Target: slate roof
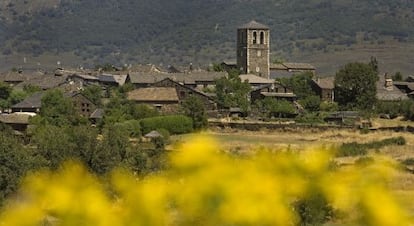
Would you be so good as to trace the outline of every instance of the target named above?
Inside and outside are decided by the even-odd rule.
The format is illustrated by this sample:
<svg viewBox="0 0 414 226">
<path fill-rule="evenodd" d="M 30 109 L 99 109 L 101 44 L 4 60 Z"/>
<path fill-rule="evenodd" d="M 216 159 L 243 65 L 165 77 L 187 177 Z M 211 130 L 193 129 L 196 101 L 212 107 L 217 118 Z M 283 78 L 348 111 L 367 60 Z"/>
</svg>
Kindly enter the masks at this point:
<svg viewBox="0 0 414 226">
<path fill-rule="evenodd" d="M 151 84 L 162 80 L 168 77 L 168 74 L 157 73 L 151 72 L 152 73 L 133 72 L 134 73 L 129 73 L 130 82 L 133 84 Z"/>
<path fill-rule="evenodd" d="M 177 93 L 176 88 L 172 87 L 151 87 L 147 88 L 140 88 L 129 92 L 127 95 L 128 100 L 131 100 L 141 102 L 163 102 L 167 101 L 178 102 L 179 100 Z"/>
<path fill-rule="evenodd" d="M 315 70 L 315 67 L 313 65 L 306 63 L 282 63 L 284 66 L 288 68 L 289 71 L 289 69 L 296 70 Z"/>
<path fill-rule="evenodd" d="M 44 92 L 38 92 L 26 98 L 22 101 L 12 106 L 12 108 L 20 108 L 18 109 L 25 108 L 41 108 L 41 100 L 44 94 Z"/>
<path fill-rule="evenodd" d="M 288 78 L 293 76 L 294 74 L 294 72 L 292 72 L 285 70 L 271 70 L 270 73 L 270 78 L 274 79 L 279 78 Z"/>
<path fill-rule="evenodd" d="M 288 68 L 281 63 L 271 63 L 269 67 L 271 71 L 272 70 L 288 70 Z"/>
<path fill-rule="evenodd" d="M 27 79 L 25 75 L 17 72 L 7 72 L 0 74 L 0 81 L 3 82 L 22 82 Z"/>
<path fill-rule="evenodd" d="M 269 29 L 269 27 L 263 24 L 259 23 L 254 20 L 253 20 L 248 23 L 242 25 L 237 29 Z"/>
<path fill-rule="evenodd" d="M 55 88 L 67 82 L 67 75 L 60 76 L 56 76 L 52 74 L 35 74 L 33 75 L 27 75 L 26 77 L 27 79 L 21 83 L 15 86 L 18 88 L 22 88 L 26 85 L 29 85 L 36 86 L 44 90 Z"/>
<path fill-rule="evenodd" d="M 94 119 L 102 119 L 104 115 L 104 109 L 100 108 L 97 108 L 90 116 L 89 118 Z"/>
<path fill-rule="evenodd" d="M 191 73 L 172 73 L 168 74 L 164 73 L 130 73 L 129 76 L 131 83 L 136 84 L 152 84 L 163 80 L 169 78 L 174 81 L 178 82 L 182 84 L 195 84 L 198 82 L 214 82 L 215 80 L 225 76 L 228 74 L 225 72 L 193 72 Z"/>
<path fill-rule="evenodd" d="M 76 73 L 69 76 L 70 77 L 77 77 L 82 79 L 85 80 L 97 81 L 99 79 L 96 76 L 84 74 L 78 74 Z"/>
<path fill-rule="evenodd" d="M 129 71 L 132 72 L 141 72 L 146 73 L 157 72 L 161 72 L 161 70 L 159 68 L 152 64 L 143 64 L 145 65 L 140 64 L 138 65 L 134 65 L 129 68 Z"/>
<path fill-rule="evenodd" d="M 119 85 L 121 86 L 125 84 L 127 77 L 127 75 L 125 74 L 123 75 L 113 75 L 113 77 L 118 84 Z"/>
<path fill-rule="evenodd" d="M 275 83 L 275 81 L 271 79 L 267 79 L 262 77 L 257 76 L 253 74 L 241 74 L 239 76 L 242 82 L 245 82 L 243 81 L 248 80 L 249 84 L 271 84 Z"/>
<path fill-rule="evenodd" d="M 10 114 L 0 114 L 0 122 L 7 124 L 29 124 L 29 118 L 33 116 L 34 115 L 27 114 L 17 113 L 14 113 Z"/>
<path fill-rule="evenodd" d="M 407 95 L 407 94 L 404 93 L 394 85 L 393 85 L 389 87 L 385 87 L 385 79 L 382 77 L 380 77 L 380 78 L 376 85 L 377 87 L 377 92 L 376 96 L 378 100 L 389 101 L 394 101 L 405 100 L 409 99 Z"/>
<path fill-rule="evenodd" d="M 117 83 L 117 82 L 114 77 L 115 76 L 107 74 L 103 74 L 98 76 L 98 80 L 101 82 L 110 83 Z"/>
<path fill-rule="evenodd" d="M 296 97 L 296 95 L 292 93 L 285 93 L 269 92 L 261 92 L 262 95 L 266 97 L 293 97 L 291 98 Z"/>
<path fill-rule="evenodd" d="M 409 90 L 414 91 L 414 82 L 404 82 L 396 81 L 392 83 L 394 84 L 394 85 L 398 87 L 398 86 L 402 87 L 400 86 L 404 86 L 408 88 Z"/>
<path fill-rule="evenodd" d="M 332 77 L 328 77 L 324 78 L 318 78 L 313 80 L 313 82 L 317 85 L 322 89 L 334 89 L 334 79 L 336 78 Z"/>
</svg>

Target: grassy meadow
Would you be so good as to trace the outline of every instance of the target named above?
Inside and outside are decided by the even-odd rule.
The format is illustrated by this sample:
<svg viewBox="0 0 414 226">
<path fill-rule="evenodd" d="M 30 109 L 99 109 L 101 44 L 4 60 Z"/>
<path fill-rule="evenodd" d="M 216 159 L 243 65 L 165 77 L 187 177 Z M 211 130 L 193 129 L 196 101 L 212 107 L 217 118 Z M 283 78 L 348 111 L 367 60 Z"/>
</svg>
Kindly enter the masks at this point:
<svg viewBox="0 0 414 226">
<path fill-rule="evenodd" d="M 402 146 L 390 145 L 377 150 L 369 150 L 368 156 L 342 157 L 336 157 L 334 161 L 343 166 L 352 165 L 361 158 L 377 155 L 382 155 L 393 159 L 399 162 L 410 158 L 414 158 L 414 134 L 408 133 L 398 133 L 390 131 L 377 131 L 366 134 L 361 133 L 357 130 L 350 130 L 332 129 L 323 131 L 316 129 L 307 129 L 299 131 L 284 131 L 280 130 L 276 131 L 265 130 L 257 131 L 244 131 L 233 129 L 216 129 L 205 132 L 205 134 L 217 140 L 222 150 L 243 153 L 248 153 L 258 149 L 280 150 L 305 151 L 313 147 L 339 147 L 341 144 L 354 142 L 361 143 L 366 143 L 383 140 L 389 138 L 402 136 L 406 140 L 406 144 Z M 414 197 L 414 174 L 401 168 L 394 176 L 394 180 L 389 183 L 390 188 L 406 207 L 414 215 L 414 201 L 412 197 Z M 185 142 L 186 136 L 172 137 L 175 142 Z M 395 126 L 400 125 L 400 122 L 387 120 L 386 126 Z M 383 120 L 376 120 L 374 123 L 383 125 Z"/>
</svg>

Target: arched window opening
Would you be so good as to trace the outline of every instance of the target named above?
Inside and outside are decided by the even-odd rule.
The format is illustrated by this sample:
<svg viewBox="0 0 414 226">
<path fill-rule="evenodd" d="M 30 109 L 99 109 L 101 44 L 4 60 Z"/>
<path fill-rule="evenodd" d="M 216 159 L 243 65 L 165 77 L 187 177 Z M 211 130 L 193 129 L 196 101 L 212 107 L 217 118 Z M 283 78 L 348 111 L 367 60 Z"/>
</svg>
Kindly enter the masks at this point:
<svg viewBox="0 0 414 226">
<path fill-rule="evenodd" d="M 253 33 L 253 44 L 256 44 L 257 42 L 257 33 L 255 30 Z"/>
<path fill-rule="evenodd" d="M 260 44 L 264 44 L 264 32 L 262 32 L 264 31 L 260 32 Z"/>
</svg>

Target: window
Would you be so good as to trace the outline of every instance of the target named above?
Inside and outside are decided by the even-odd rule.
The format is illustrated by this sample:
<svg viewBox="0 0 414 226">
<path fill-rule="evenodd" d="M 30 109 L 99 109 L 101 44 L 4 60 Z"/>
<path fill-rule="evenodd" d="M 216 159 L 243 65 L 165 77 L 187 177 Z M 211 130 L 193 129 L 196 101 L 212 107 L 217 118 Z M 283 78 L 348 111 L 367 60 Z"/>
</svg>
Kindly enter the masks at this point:
<svg viewBox="0 0 414 226">
<path fill-rule="evenodd" d="M 255 30 L 253 33 L 253 44 L 256 44 L 257 42 L 257 33 Z"/>
<path fill-rule="evenodd" d="M 260 32 L 260 44 L 264 44 L 264 32 L 262 32 L 264 31 Z"/>
<path fill-rule="evenodd" d="M 186 95 L 184 91 L 180 91 L 180 97 L 183 98 L 186 96 Z"/>
<path fill-rule="evenodd" d="M 241 50 L 240 55 L 242 58 L 243 56 L 243 52 Z"/>
<path fill-rule="evenodd" d="M 256 72 L 260 72 L 260 68 L 258 67 L 256 67 Z"/>
<path fill-rule="evenodd" d="M 262 53 L 261 55 L 261 50 L 258 50 L 257 52 L 257 56 L 260 57 L 261 57 Z"/>
</svg>

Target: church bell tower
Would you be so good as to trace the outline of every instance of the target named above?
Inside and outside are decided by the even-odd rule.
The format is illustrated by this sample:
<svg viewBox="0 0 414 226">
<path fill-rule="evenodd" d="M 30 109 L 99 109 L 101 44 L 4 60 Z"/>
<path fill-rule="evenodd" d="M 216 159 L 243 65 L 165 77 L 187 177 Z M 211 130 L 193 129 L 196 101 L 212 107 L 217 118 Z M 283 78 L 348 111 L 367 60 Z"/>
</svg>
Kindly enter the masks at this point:
<svg viewBox="0 0 414 226">
<path fill-rule="evenodd" d="M 254 74 L 261 77 L 268 78 L 270 77 L 270 72 L 269 68 L 270 64 L 270 31 L 268 26 L 259 23 L 255 21 L 252 21 L 248 23 L 241 26 L 237 29 L 237 65 L 238 69 L 240 69 L 242 73 L 249 74 Z"/>
</svg>

